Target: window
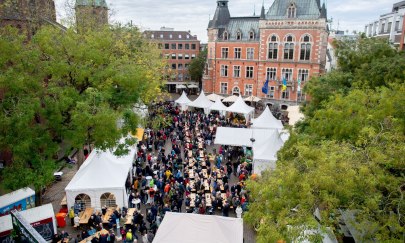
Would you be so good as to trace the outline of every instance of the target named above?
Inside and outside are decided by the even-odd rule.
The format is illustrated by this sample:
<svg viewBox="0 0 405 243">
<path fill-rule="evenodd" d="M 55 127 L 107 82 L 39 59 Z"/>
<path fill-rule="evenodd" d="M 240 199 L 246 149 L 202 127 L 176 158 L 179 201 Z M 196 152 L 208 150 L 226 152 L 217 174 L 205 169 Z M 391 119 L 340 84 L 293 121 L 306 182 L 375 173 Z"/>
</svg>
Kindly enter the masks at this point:
<svg viewBox="0 0 405 243">
<path fill-rule="evenodd" d="M 241 48 L 235 48 L 234 51 L 234 58 L 237 59 L 241 59 Z"/>
<path fill-rule="evenodd" d="M 237 86 L 233 88 L 232 93 L 234 95 L 240 95 L 240 91 L 239 86 L 238 88 Z"/>
<path fill-rule="evenodd" d="M 227 48 L 222 48 L 221 51 L 221 58 L 225 58 L 224 59 L 228 58 L 228 53 L 229 49 Z"/>
<path fill-rule="evenodd" d="M 196 49 L 196 44 L 191 44 L 191 49 L 194 50 Z"/>
<path fill-rule="evenodd" d="M 245 87 L 245 95 L 248 96 L 252 96 L 253 94 L 253 85 L 251 84 L 246 84 Z"/>
<path fill-rule="evenodd" d="M 171 57 L 171 59 L 174 59 L 172 60 L 176 59 L 176 54 L 172 54 Z"/>
<path fill-rule="evenodd" d="M 268 49 L 268 59 L 277 59 L 278 57 L 278 39 L 275 35 L 271 36 Z"/>
<path fill-rule="evenodd" d="M 160 34 L 160 38 L 163 39 L 163 34 Z"/>
<path fill-rule="evenodd" d="M 196 55 L 194 54 L 192 54 L 191 59 L 195 59 Z"/>
<path fill-rule="evenodd" d="M 182 60 L 183 58 L 183 54 L 178 54 L 178 60 Z"/>
<path fill-rule="evenodd" d="M 183 49 L 183 44 L 178 44 L 178 48 L 179 50 Z"/>
<path fill-rule="evenodd" d="M 223 35 L 223 40 L 226 40 L 224 41 L 228 40 L 229 37 L 228 32 L 225 31 Z"/>
<path fill-rule="evenodd" d="M 295 18 L 296 16 L 296 8 L 294 4 L 293 3 L 288 7 L 287 12 L 288 18 Z"/>
<path fill-rule="evenodd" d="M 182 39 L 182 35 L 180 33 L 178 36 L 179 39 Z"/>
<path fill-rule="evenodd" d="M 392 22 L 389 22 L 387 28 L 387 33 L 390 33 L 391 32 Z"/>
<path fill-rule="evenodd" d="M 399 25 L 400 21 L 396 21 L 395 24 L 395 31 L 398 31 L 399 29 Z"/>
<path fill-rule="evenodd" d="M 190 58 L 189 54 L 185 54 L 185 59 L 187 60 L 191 59 Z"/>
<path fill-rule="evenodd" d="M 236 37 L 237 40 L 241 40 L 242 36 L 241 32 L 239 31 L 238 30 Z"/>
<path fill-rule="evenodd" d="M 151 34 L 151 38 L 154 39 L 154 34 Z"/>
<path fill-rule="evenodd" d="M 234 66 L 233 69 L 233 77 L 236 78 L 240 78 L 240 66 Z"/>
<path fill-rule="evenodd" d="M 178 70 L 182 70 L 183 68 L 183 64 L 178 64 Z"/>
<path fill-rule="evenodd" d="M 288 100 L 289 98 L 289 89 L 288 88 L 284 91 L 282 91 L 281 99 L 285 99 Z"/>
<path fill-rule="evenodd" d="M 183 74 L 179 74 L 178 77 L 178 81 L 183 81 Z"/>
<path fill-rule="evenodd" d="M 269 92 L 266 97 L 269 98 L 274 98 L 275 88 L 275 86 L 269 86 Z"/>
<path fill-rule="evenodd" d="M 297 100 L 298 102 L 302 102 L 306 100 L 306 96 L 304 92 L 303 94 L 302 91 L 297 91 Z"/>
<path fill-rule="evenodd" d="M 253 78 L 254 74 L 253 75 L 254 71 L 254 70 L 252 66 L 248 66 L 247 68 L 246 66 L 246 78 Z"/>
<path fill-rule="evenodd" d="M 171 44 L 171 49 L 175 50 L 176 48 L 176 44 L 174 43 Z"/>
<path fill-rule="evenodd" d="M 294 54 L 294 45 L 292 36 L 288 36 L 286 39 L 286 42 L 284 48 L 284 59 L 289 60 L 293 60 Z"/>
<path fill-rule="evenodd" d="M 165 43 L 165 49 L 170 49 L 170 45 L 167 43 Z"/>
<path fill-rule="evenodd" d="M 221 83 L 220 88 L 221 95 L 222 94 L 228 94 L 228 83 Z"/>
<path fill-rule="evenodd" d="M 103 194 L 102 194 L 100 198 L 100 202 L 102 206 L 111 207 L 115 207 L 116 205 L 116 199 L 114 194 L 110 193 L 105 193 Z"/>
<path fill-rule="evenodd" d="M 292 76 L 293 72 L 291 68 L 285 68 L 283 69 L 282 70 L 282 76 L 283 80 L 284 78 L 288 81 L 291 81 L 292 80 Z"/>
<path fill-rule="evenodd" d="M 80 206 L 80 210 L 83 211 L 87 208 L 91 207 L 91 200 L 90 196 L 89 196 L 86 194 L 79 194 L 75 199 L 75 203 L 79 204 Z"/>
<path fill-rule="evenodd" d="M 301 41 L 300 59 L 301 60 L 310 60 L 311 49 L 310 38 L 309 36 L 304 36 Z"/>
<path fill-rule="evenodd" d="M 175 70 L 176 70 L 177 66 L 176 64 L 172 64 L 172 69 Z"/>
<path fill-rule="evenodd" d="M 249 36 L 249 40 L 254 40 L 255 36 L 253 31 L 250 31 Z"/>
<path fill-rule="evenodd" d="M 254 48 L 247 48 L 247 59 L 251 60 L 254 59 Z"/>
<path fill-rule="evenodd" d="M 172 35 L 171 33 L 169 36 L 169 37 L 171 40 L 173 36 Z"/>
<path fill-rule="evenodd" d="M 221 71 L 220 69 L 221 73 L 222 78 L 223 77 L 227 77 L 228 75 L 228 66 L 226 65 L 221 65 Z"/>
<path fill-rule="evenodd" d="M 276 75 L 277 69 L 275 68 L 267 68 L 267 72 L 266 79 L 269 80 L 276 80 Z"/>
<path fill-rule="evenodd" d="M 185 44 L 185 49 L 188 50 L 190 49 L 190 44 Z"/>
<path fill-rule="evenodd" d="M 385 24 L 384 22 L 381 26 L 381 29 L 380 34 L 385 32 Z"/>
<path fill-rule="evenodd" d="M 298 78 L 301 82 L 305 82 L 308 81 L 309 75 L 309 70 L 305 69 L 299 69 L 298 74 Z"/>
</svg>

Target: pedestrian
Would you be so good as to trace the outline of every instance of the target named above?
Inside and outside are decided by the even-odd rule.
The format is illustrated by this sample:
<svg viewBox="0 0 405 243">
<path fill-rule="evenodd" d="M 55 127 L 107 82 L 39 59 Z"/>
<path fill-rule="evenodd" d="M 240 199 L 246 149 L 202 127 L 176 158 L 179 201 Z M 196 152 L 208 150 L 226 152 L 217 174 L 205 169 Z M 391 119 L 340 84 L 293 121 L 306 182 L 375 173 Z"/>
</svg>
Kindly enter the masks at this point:
<svg viewBox="0 0 405 243">
<path fill-rule="evenodd" d="M 74 219 L 75 215 L 74 208 L 72 205 L 71 209 L 70 209 L 68 214 L 71 222 L 71 226 L 74 226 Z"/>
</svg>

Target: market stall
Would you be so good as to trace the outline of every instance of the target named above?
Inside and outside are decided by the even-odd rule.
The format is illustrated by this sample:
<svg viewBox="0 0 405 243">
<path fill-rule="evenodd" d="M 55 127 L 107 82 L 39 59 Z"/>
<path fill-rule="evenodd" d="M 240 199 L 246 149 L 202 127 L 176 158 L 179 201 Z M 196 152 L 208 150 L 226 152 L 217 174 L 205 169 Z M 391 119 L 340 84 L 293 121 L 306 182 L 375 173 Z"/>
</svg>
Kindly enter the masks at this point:
<svg viewBox="0 0 405 243">
<path fill-rule="evenodd" d="M 187 110 L 188 106 L 187 105 L 192 102 L 188 99 L 188 98 L 185 92 L 183 91 L 181 96 L 174 102 L 179 105 L 180 105 L 182 111 L 183 111 Z"/>
</svg>

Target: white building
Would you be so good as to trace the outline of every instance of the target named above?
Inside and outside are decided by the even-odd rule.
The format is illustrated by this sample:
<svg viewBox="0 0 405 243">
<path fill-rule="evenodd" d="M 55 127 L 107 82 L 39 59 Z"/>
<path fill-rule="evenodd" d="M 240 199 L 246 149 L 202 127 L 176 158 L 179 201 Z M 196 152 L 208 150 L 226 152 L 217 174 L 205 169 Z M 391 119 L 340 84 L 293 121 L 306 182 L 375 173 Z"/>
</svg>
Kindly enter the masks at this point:
<svg viewBox="0 0 405 243">
<path fill-rule="evenodd" d="M 370 23 L 365 26 L 365 33 L 367 37 L 379 37 L 388 39 L 390 43 L 396 46 L 400 45 L 403 27 L 403 20 L 405 12 L 405 1 L 401 1 L 393 5 L 392 12 L 381 15 L 378 20 L 374 21 Z"/>
</svg>

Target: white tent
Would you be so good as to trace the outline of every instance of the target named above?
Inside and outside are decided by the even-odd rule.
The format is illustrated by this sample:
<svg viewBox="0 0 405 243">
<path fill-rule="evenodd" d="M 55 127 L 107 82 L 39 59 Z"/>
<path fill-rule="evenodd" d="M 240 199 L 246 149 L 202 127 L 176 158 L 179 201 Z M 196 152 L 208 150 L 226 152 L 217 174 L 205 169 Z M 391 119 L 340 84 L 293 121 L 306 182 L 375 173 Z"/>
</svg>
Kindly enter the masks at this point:
<svg viewBox="0 0 405 243">
<path fill-rule="evenodd" d="M 223 96 L 215 94 L 216 93 L 211 93 L 213 94 L 207 95 L 207 97 L 208 99 L 214 102 L 216 101 L 217 97 L 219 97 L 221 101 L 222 100 L 225 98 Z"/>
<path fill-rule="evenodd" d="M 79 194 L 85 194 L 89 196 L 91 200 L 91 207 L 98 209 L 105 205 L 101 205 L 100 198 L 104 193 L 113 193 L 116 199 L 116 203 L 119 207 L 128 206 L 128 202 L 125 184 L 127 178 L 132 167 L 133 159 L 136 153 L 136 148 L 131 146 L 129 153 L 126 155 L 118 157 L 114 155 L 112 151 L 105 151 L 93 150 L 65 189 L 66 193 L 68 209 L 69 208 L 74 205 L 75 199 Z"/>
<path fill-rule="evenodd" d="M 209 113 L 209 109 L 214 103 L 209 100 L 205 95 L 203 91 L 202 90 L 198 98 L 192 102 L 188 104 L 189 107 L 193 107 L 205 109 L 204 110 L 207 115 Z"/>
<path fill-rule="evenodd" d="M 226 112 L 227 107 L 222 103 L 219 96 L 217 96 L 215 103 L 208 109 L 213 110 L 219 111 L 223 116 Z"/>
<path fill-rule="evenodd" d="M 240 96 L 236 99 L 235 103 L 228 107 L 226 111 L 229 112 L 240 113 L 245 115 L 245 119 L 247 120 L 250 113 L 251 115 L 254 111 L 254 108 L 249 106 L 246 104 L 241 96 Z"/>
<path fill-rule="evenodd" d="M 260 102 L 261 100 L 261 99 L 257 97 L 252 95 L 253 96 L 250 96 L 244 99 L 244 101 L 253 102 Z"/>
<path fill-rule="evenodd" d="M 193 84 L 186 86 L 189 88 L 199 88 L 197 85 Z"/>
<path fill-rule="evenodd" d="M 276 119 L 272 114 L 268 106 L 267 106 L 265 110 L 263 112 L 257 119 L 253 119 L 253 123 L 252 128 L 280 129 L 283 129 L 283 126 L 281 121 Z"/>
<path fill-rule="evenodd" d="M 187 105 L 192 102 L 188 99 L 188 98 L 185 92 L 183 91 L 181 96 L 175 101 L 175 103 L 180 105 L 182 110 L 183 111 L 187 110 Z"/>
<path fill-rule="evenodd" d="M 264 142 L 276 132 L 278 135 L 278 131 L 273 129 L 258 129 L 236 128 L 222 127 L 218 127 L 217 130 L 215 139 L 214 143 L 220 145 L 239 146 L 243 146 L 252 147 L 256 145 L 262 144 Z M 255 140 L 252 143 L 252 137 Z"/>
<path fill-rule="evenodd" d="M 176 89 L 186 89 L 187 87 L 185 85 L 181 84 L 177 84 L 176 87 Z"/>
<path fill-rule="evenodd" d="M 289 125 L 294 126 L 296 123 L 304 118 L 304 115 L 299 111 L 300 107 L 298 106 L 289 106 L 287 109 L 288 113 L 289 123 Z"/>
<path fill-rule="evenodd" d="M 205 243 L 209 242 L 226 243 L 243 243 L 243 220 L 240 218 L 236 218 L 207 215 L 177 213 L 167 212 L 159 228 L 153 241 L 153 243 Z"/>
<path fill-rule="evenodd" d="M 223 102 L 232 102 L 232 103 L 236 101 L 238 98 L 238 96 L 234 95 L 227 97 L 223 99 Z"/>
<path fill-rule="evenodd" d="M 284 143 L 278 131 L 274 130 L 275 132 L 270 135 L 264 142 L 258 143 L 253 147 L 253 172 L 260 175 L 263 170 L 270 169 L 274 170 L 276 167 L 277 153 L 283 145 Z"/>
</svg>

